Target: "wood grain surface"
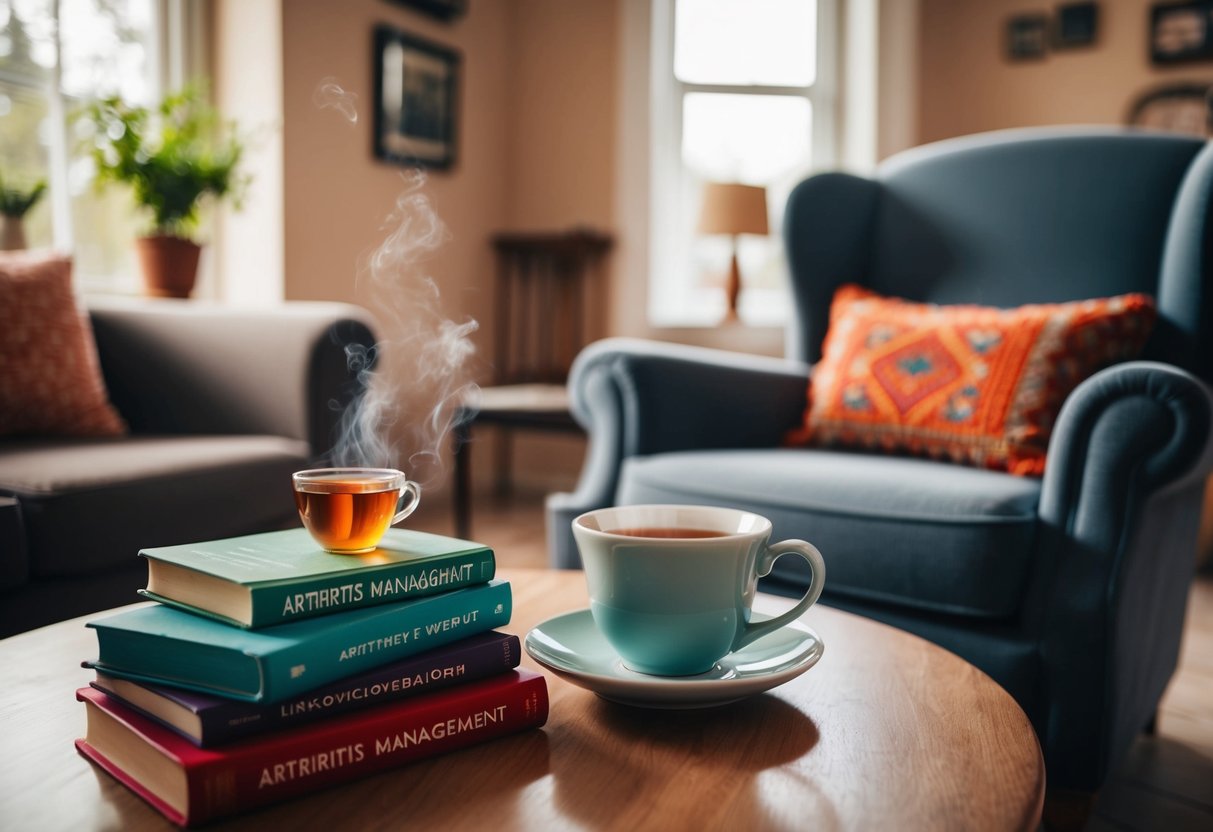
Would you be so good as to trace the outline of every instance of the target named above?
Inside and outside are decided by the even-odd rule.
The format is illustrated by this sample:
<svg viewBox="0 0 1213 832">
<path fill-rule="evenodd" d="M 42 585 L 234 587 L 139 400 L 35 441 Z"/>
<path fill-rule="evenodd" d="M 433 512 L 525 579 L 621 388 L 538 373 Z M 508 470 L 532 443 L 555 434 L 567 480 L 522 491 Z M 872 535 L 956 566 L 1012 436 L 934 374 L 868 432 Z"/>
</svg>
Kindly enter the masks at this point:
<svg viewBox="0 0 1213 832">
<path fill-rule="evenodd" d="M 990 678 L 955 656 L 912 635 L 820 605 L 803 618 L 823 637 L 826 652 L 819 664 L 800 677 L 766 694 L 720 708 L 695 711 L 649 711 L 612 704 L 547 672 L 552 703 L 549 723 L 538 730 L 382 774 L 210 826 L 214 829 L 441 829 L 793 829 L 1033 829 L 1039 821 L 1046 780 L 1039 747 L 1026 715 Z M 172 828 L 159 814 L 75 752 L 72 741 L 84 731 L 84 709 L 73 694 L 93 676 L 78 664 L 96 655 L 95 638 L 80 618 L 0 641 L 0 663 L 9 678 L 0 697 L 0 830 L 147 830 Z M 521 635 L 549 616 L 588 605 L 581 572 L 504 569 L 516 595 L 514 619 L 508 630 Z M 784 600 L 761 595 L 758 608 L 771 613 L 787 606 Z M 524 655 L 524 666 L 541 669 Z"/>
</svg>

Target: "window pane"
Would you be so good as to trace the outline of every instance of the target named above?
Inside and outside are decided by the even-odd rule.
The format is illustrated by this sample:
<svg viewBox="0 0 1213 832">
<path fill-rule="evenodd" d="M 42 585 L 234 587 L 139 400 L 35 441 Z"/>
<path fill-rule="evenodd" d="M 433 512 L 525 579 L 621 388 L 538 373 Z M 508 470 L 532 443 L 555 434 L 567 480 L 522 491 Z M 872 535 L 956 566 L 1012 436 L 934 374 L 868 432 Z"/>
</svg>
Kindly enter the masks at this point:
<svg viewBox="0 0 1213 832">
<path fill-rule="evenodd" d="M 49 161 L 49 124 L 47 120 L 47 104 L 45 96 L 22 87 L 0 81 L 0 174 L 3 178 L 5 186 L 28 190 L 38 181 L 48 179 Z M 27 213 L 23 224 L 27 243 L 31 247 L 46 247 L 52 244 L 50 199 L 46 195 Z"/>
<path fill-rule="evenodd" d="M 62 89 L 68 114 L 78 112 L 88 100 L 117 94 L 130 103 L 152 104 L 151 42 L 153 33 L 153 12 L 151 0 L 60 0 L 62 28 Z M 146 231 L 147 219 L 136 207 L 127 187 L 112 185 L 99 192 L 93 185 L 93 166 L 86 146 L 81 146 L 82 124 L 73 124 L 68 132 L 69 157 L 66 181 L 70 197 L 76 278 L 83 289 L 134 293 L 139 288 L 134 251 L 134 238 Z"/>
<path fill-rule="evenodd" d="M 687 83 L 746 85 L 810 86 L 815 80 L 817 0 L 676 0 L 674 72 L 676 78 Z"/>
<path fill-rule="evenodd" d="M 139 291 L 138 271 L 135 259 L 134 240 L 148 229 L 146 220 L 135 204 L 128 188 L 113 184 L 99 191 L 94 184 L 94 166 L 82 147 L 75 146 L 68 164 L 67 178 L 73 234 L 73 256 L 76 281 L 83 290 L 131 293 Z M 69 110 L 79 107 L 81 102 L 67 99 L 66 104 Z M 75 130 L 68 139 L 76 146 Z"/>
<path fill-rule="evenodd" d="M 118 94 L 131 103 L 150 103 L 150 47 L 153 14 L 151 0 L 60 0 L 60 16 L 62 23 L 62 91 L 67 97 L 90 98 Z"/>
<path fill-rule="evenodd" d="M 7 3 L 0 0 L 0 73 L 7 81 L 35 87 L 48 82 L 55 59 L 54 33 L 55 29 L 51 0 L 17 0 Z"/>
<path fill-rule="evenodd" d="M 682 157 L 685 165 L 703 179 L 766 184 L 790 169 L 806 170 L 810 163 L 812 110 L 809 100 L 798 96 L 780 96 L 691 93 L 684 96 Z"/>
<path fill-rule="evenodd" d="M 743 283 L 742 301 L 754 297 L 753 290 L 775 290 L 783 287 L 785 267 L 778 237 L 783 207 L 792 187 L 801 180 L 811 167 L 812 108 L 809 100 L 796 96 L 729 95 L 706 93 L 690 93 L 684 96 L 682 159 L 687 172 L 688 216 L 696 216 L 703 181 L 741 182 L 766 186 L 770 236 L 741 235 L 737 240 L 739 264 Z M 729 239 L 691 235 L 689 246 L 691 286 L 711 289 L 711 296 L 719 301 L 733 246 Z"/>
</svg>

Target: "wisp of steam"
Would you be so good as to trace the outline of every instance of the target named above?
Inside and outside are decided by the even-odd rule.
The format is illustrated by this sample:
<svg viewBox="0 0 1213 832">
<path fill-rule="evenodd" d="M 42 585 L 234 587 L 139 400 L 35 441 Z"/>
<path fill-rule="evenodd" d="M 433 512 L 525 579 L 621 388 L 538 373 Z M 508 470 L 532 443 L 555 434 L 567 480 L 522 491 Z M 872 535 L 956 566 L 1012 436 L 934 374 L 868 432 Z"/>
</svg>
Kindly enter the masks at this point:
<svg viewBox="0 0 1213 832">
<path fill-rule="evenodd" d="M 322 79 L 312 96 L 313 104 L 321 109 L 333 109 L 340 113 L 349 123 L 356 124 L 358 120 L 357 103 L 357 95 L 344 90 L 339 84 L 335 78 L 330 76 Z"/>
<path fill-rule="evenodd" d="M 345 348 L 351 370 L 358 373 L 366 391 L 342 413 L 340 436 L 331 456 L 337 466 L 363 465 L 401 468 L 422 487 L 432 484 L 443 475 L 442 449 L 458 418 L 477 403 L 479 390 L 470 379 L 469 360 L 475 349 L 470 337 L 479 325 L 472 318 L 458 323 L 445 316 L 436 282 L 424 270 L 424 261 L 450 236 L 424 191 L 425 177 L 420 171 L 403 176 L 404 186 L 382 227 L 386 237 L 358 270 L 358 296 L 374 314 L 380 337 L 372 356 L 359 344 Z M 352 105 L 352 97 L 329 77 L 322 84 L 325 100 Z M 333 105 L 346 116 L 344 107 Z"/>
</svg>

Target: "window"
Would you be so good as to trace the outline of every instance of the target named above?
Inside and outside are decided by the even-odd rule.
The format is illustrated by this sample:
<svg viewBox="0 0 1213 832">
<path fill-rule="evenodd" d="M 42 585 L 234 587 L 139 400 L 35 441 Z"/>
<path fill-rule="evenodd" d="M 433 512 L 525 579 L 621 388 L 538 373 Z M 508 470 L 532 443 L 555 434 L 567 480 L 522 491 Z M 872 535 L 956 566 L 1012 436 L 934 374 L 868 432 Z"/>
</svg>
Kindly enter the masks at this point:
<svg viewBox="0 0 1213 832">
<path fill-rule="evenodd" d="M 649 321 L 656 326 L 714 325 L 726 310 L 722 287 L 734 245 L 729 237 L 701 237 L 694 233 L 704 184 L 712 181 L 762 185 L 767 191 L 770 237 L 743 235 L 736 239 L 743 285 L 740 303 L 741 320 L 753 324 L 777 324 L 787 320 L 786 268 L 778 235 L 784 204 L 791 189 L 813 169 L 833 164 L 834 108 L 834 0 L 656 0 L 653 19 L 652 116 L 653 132 L 651 198 Z"/>
<path fill-rule="evenodd" d="M 116 93 L 133 102 L 150 104 L 159 99 L 169 80 L 181 78 L 181 52 L 173 50 L 175 67 L 165 57 L 170 22 L 180 21 L 183 0 L 0 0 L 0 174 L 8 184 L 26 186 L 45 178 L 50 186 L 48 194 L 26 217 L 26 235 L 30 247 L 52 246 L 73 251 L 77 286 L 86 291 L 138 292 L 132 240 L 145 229 L 129 195 L 114 187 L 99 193 L 93 187 L 93 170 L 72 115 L 85 101 Z"/>
</svg>

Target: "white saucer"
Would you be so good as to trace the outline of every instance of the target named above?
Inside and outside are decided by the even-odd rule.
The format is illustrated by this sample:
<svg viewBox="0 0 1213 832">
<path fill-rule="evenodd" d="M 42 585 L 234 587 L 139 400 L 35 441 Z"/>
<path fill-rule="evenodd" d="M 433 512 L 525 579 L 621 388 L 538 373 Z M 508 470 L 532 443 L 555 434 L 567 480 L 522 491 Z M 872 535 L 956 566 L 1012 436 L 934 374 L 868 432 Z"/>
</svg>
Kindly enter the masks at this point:
<svg viewBox="0 0 1213 832">
<path fill-rule="evenodd" d="M 721 659 L 712 670 L 700 675 L 684 677 L 662 677 L 640 673 L 627 668 L 596 627 L 588 608 L 553 617 L 539 624 L 526 635 L 525 648 L 531 657 L 563 678 L 614 702 L 640 707 L 670 709 L 704 708 L 722 705 L 769 690 L 796 677 L 816 664 L 824 652 L 824 643 L 813 630 L 798 621 L 784 627 Z"/>
</svg>

